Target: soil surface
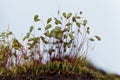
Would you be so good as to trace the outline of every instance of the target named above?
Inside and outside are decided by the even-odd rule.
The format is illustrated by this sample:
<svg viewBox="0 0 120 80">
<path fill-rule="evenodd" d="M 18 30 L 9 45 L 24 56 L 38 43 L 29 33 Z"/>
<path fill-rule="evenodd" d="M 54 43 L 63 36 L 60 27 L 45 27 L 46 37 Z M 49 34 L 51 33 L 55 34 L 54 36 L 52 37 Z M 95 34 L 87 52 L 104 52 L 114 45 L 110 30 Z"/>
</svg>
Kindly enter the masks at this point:
<svg viewBox="0 0 120 80">
<path fill-rule="evenodd" d="M 0 80 L 96 80 L 98 79 L 94 79 L 96 78 L 90 73 L 85 74 L 87 73 L 78 74 L 60 74 L 50 73 L 52 74 L 48 73 L 50 74 L 46 73 L 41 74 L 39 75 L 40 74 L 34 75 L 35 74 L 30 74 L 26 75 L 28 74 L 16 75 L 2 76 L 0 76 Z"/>
</svg>

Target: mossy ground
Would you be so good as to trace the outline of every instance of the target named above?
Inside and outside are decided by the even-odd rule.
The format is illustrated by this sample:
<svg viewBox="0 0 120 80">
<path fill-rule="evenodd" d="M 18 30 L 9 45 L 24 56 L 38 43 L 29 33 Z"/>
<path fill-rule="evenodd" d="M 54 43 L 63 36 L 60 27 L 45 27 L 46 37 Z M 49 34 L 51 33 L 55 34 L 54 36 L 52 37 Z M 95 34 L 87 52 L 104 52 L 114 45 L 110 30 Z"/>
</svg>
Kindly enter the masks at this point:
<svg viewBox="0 0 120 80">
<path fill-rule="evenodd" d="M 104 74 L 94 68 L 90 69 L 91 65 L 89 65 L 86 59 L 86 57 L 88 53 L 88 49 L 90 46 L 90 42 L 93 42 L 97 39 L 99 41 L 102 39 L 98 36 L 89 36 L 90 32 L 89 29 L 90 29 L 87 24 L 87 20 L 83 18 L 82 20 L 82 12 L 79 13 L 74 15 L 70 12 L 71 13 L 67 13 L 63 12 L 62 15 L 58 10 L 58 17 L 52 18 L 48 18 L 46 22 L 48 22 L 43 24 L 43 30 L 42 27 L 38 27 L 38 29 L 36 30 L 35 26 L 31 25 L 28 33 L 21 39 L 23 39 L 23 43 L 21 43 L 9 29 L 5 32 L 0 33 L 0 80 L 120 80 L 119 76 L 113 75 L 109 75 L 105 73 Z M 43 23 L 37 14 L 34 17 L 34 21 L 37 25 L 38 22 Z M 34 32 L 37 32 L 35 31 L 41 32 L 43 33 L 36 35 L 35 37 Z M 44 59 L 44 54 L 45 53 L 49 56 Z M 42 60 L 46 60 L 46 64 L 43 63 Z"/>
<path fill-rule="evenodd" d="M 77 65 L 75 67 L 75 64 L 72 65 L 72 64 L 64 62 L 59 62 L 55 61 L 57 62 L 51 62 L 44 65 L 43 64 L 35 65 L 31 65 L 29 66 L 25 65 L 13 68 L 14 69 L 8 70 L 4 70 L 7 72 L 3 74 L 0 77 L 1 80 L 76 80 L 91 79 L 97 79 L 93 73 L 85 67 L 83 68 Z"/>
<path fill-rule="evenodd" d="M 94 68 L 89 68 L 91 66 L 92 67 L 91 64 L 89 67 L 84 65 L 84 67 L 82 64 L 82 66 L 78 64 L 73 64 L 65 62 L 53 61 L 55 62 L 51 62 L 44 64 L 29 64 L 29 67 L 28 64 L 26 64 L 12 68 L 13 69 L 2 69 L 2 70 L 4 73 L 0 75 L 0 80 L 120 80 L 120 77 L 114 74 L 108 74 L 104 72 L 103 74 L 103 72 L 98 70 Z"/>
</svg>

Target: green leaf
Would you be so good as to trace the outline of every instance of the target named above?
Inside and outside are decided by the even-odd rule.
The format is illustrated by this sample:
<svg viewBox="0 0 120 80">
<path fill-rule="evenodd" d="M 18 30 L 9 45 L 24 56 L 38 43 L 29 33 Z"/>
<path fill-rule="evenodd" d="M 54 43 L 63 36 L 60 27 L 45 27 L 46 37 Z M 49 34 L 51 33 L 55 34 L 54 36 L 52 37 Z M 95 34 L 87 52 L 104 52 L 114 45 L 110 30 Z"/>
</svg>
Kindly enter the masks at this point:
<svg viewBox="0 0 120 80">
<path fill-rule="evenodd" d="M 80 23 L 78 22 L 76 22 L 76 24 L 80 29 Z"/>
<path fill-rule="evenodd" d="M 45 30 L 47 30 L 53 26 L 50 24 L 48 24 L 45 28 Z"/>
<path fill-rule="evenodd" d="M 80 16 L 82 13 L 82 11 L 80 11 Z"/>
<path fill-rule="evenodd" d="M 65 25 L 68 26 L 72 25 L 73 24 L 69 22 Z"/>
<path fill-rule="evenodd" d="M 91 41 L 94 41 L 94 39 L 92 38 L 88 39 Z"/>
<path fill-rule="evenodd" d="M 76 22 L 76 18 L 74 17 L 72 17 L 72 21 L 75 22 Z"/>
<path fill-rule="evenodd" d="M 27 33 L 26 36 L 23 37 L 23 41 L 24 41 L 28 38 L 30 37 L 30 33 Z"/>
<path fill-rule="evenodd" d="M 82 17 L 79 16 L 75 16 L 76 19 L 80 19 Z"/>
<path fill-rule="evenodd" d="M 34 21 L 37 22 L 41 20 L 38 18 L 40 16 L 36 15 L 34 17 Z"/>
<path fill-rule="evenodd" d="M 70 35 L 69 33 L 69 37 L 71 38 L 72 41 L 74 38 L 74 37 L 72 33 Z"/>
<path fill-rule="evenodd" d="M 19 43 L 17 39 L 13 39 L 12 47 L 16 50 L 17 50 L 22 46 L 21 43 Z"/>
<path fill-rule="evenodd" d="M 38 30 L 41 30 L 41 28 L 38 28 Z"/>
<path fill-rule="evenodd" d="M 51 22 L 52 20 L 52 18 L 50 18 L 47 20 L 47 24 Z"/>
<path fill-rule="evenodd" d="M 51 29 L 50 36 L 55 37 L 55 30 L 53 29 L 52 31 Z"/>
<path fill-rule="evenodd" d="M 87 33 L 89 34 L 90 33 L 89 29 L 91 28 L 87 27 Z"/>
<path fill-rule="evenodd" d="M 63 33 L 62 32 L 58 32 L 57 34 L 56 32 L 56 37 L 57 39 L 61 39 L 63 35 Z"/>
<path fill-rule="evenodd" d="M 32 32 L 33 30 L 33 26 L 31 26 L 29 32 Z"/>
<path fill-rule="evenodd" d="M 84 20 L 83 23 L 84 26 L 86 26 L 87 22 L 87 20 Z"/>
<path fill-rule="evenodd" d="M 61 27 L 57 26 L 55 28 L 56 31 L 61 31 Z"/>
<path fill-rule="evenodd" d="M 49 31 L 45 32 L 47 33 L 44 33 L 45 36 L 50 37 L 52 36 L 50 35 Z"/>
<path fill-rule="evenodd" d="M 27 38 L 27 36 L 24 36 L 23 39 L 24 42 Z"/>
<path fill-rule="evenodd" d="M 68 20 L 72 15 L 72 13 L 68 13 L 67 18 Z"/>
<path fill-rule="evenodd" d="M 27 33 L 26 36 L 28 39 L 30 37 L 30 33 Z"/>
<path fill-rule="evenodd" d="M 42 39 L 43 43 L 48 44 L 48 43 L 42 35 L 41 37 L 41 41 Z"/>
<path fill-rule="evenodd" d="M 61 21 L 55 18 L 55 24 L 58 25 L 58 24 L 62 24 Z"/>
<path fill-rule="evenodd" d="M 27 41 L 29 42 L 30 41 L 34 41 L 34 38 L 31 38 Z"/>
<path fill-rule="evenodd" d="M 63 15 L 65 19 L 66 17 L 66 13 L 64 11 Z"/>
<path fill-rule="evenodd" d="M 36 42 L 38 42 L 40 39 L 40 37 L 35 37 L 34 40 Z"/>
<path fill-rule="evenodd" d="M 101 41 L 101 38 L 99 36 L 95 36 L 98 41 Z"/>
</svg>

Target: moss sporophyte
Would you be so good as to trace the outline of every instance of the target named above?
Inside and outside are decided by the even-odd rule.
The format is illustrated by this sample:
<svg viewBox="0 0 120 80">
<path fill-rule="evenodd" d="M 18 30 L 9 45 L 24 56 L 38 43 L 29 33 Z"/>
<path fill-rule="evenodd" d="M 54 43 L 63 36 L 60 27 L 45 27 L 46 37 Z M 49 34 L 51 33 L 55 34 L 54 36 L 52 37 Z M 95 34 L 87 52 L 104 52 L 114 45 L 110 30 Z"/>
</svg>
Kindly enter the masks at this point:
<svg viewBox="0 0 120 80">
<path fill-rule="evenodd" d="M 83 18 L 82 17 L 82 12 L 78 13 L 77 12 L 74 16 L 71 12 L 69 13 L 64 13 L 66 12 L 60 13 L 60 11 L 59 10 L 58 17 L 48 18 L 46 22 L 44 23 L 43 23 L 41 18 L 40 20 L 38 15 L 36 15 L 34 16 L 34 20 L 35 24 L 39 24 L 41 23 L 44 25 L 41 27 L 37 27 L 32 25 L 29 30 L 23 38 L 22 37 L 23 43 L 20 42 L 11 31 L 7 30 L 6 32 L 2 32 L 0 35 L 0 70 L 1 68 L 0 74 L 10 75 L 10 73 L 15 74 L 18 76 L 18 74 L 24 74 L 29 72 L 34 75 L 34 73 L 36 74 L 40 72 L 40 73 L 44 72 L 53 73 L 59 73 L 59 74 L 63 73 L 67 73 L 71 74 L 75 72 L 76 73 L 80 73 L 84 72 L 85 73 L 89 72 L 89 71 L 86 66 L 86 56 L 88 52 L 89 44 L 94 41 L 96 40 L 100 41 L 102 39 L 97 35 L 90 37 L 90 29 L 87 24 L 87 20 Z M 41 34 L 35 35 L 34 35 L 34 32 L 38 32 Z M 85 68 L 80 68 L 83 67 Z"/>
</svg>

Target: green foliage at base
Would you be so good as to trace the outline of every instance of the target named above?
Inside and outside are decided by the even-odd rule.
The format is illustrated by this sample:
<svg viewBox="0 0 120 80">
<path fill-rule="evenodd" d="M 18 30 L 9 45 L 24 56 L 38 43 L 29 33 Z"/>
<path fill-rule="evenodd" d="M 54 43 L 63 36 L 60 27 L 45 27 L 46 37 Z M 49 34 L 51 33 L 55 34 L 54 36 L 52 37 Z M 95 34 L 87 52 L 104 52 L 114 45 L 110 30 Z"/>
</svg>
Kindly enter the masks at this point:
<svg viewBox="0 0 120 80">
<path fill-rule="evenodd" d="M 32 75 L 39 75 L 36 77 L 41 77 L 42 74 L 50 74 L 63 75 L 67 75 L 65 76 L 70 75 L 80 75 L 84 74 L 84 75 L 91 74 L 90 76 L 92 77 L 90 78 L 95 78 L 94 74 L 93 76 L 91 72 L 86 66 L 82 67 L 78 64 L 74 63 L 76 64 L 72 64 L 67 62 L 62 62 L 56 61 L 54 62 L 49 62 L 45 64 L 41 64 L 35 65 L 32 63 L 20 65 L 15 67 L 11 69 L 8 69 L 4 70 L 6 69 L 1 69 L 1 75 L 5 78 L 7 78 L 9 76 L 14 78 L 14 79 L 21 76 L 26 75 L 29 77 Z M 89 78 L 89 75 L 88 76 Z"/>
<path fill-rule="evenodd" d="M 53 62 L 49 62 L 45 64 L 38 64 L 36 65 L 32 63 L 26 63 L 22 65 L 19 65 L 11 69 L 0 69 L 1 73 L 0 71 L 1 75 L 0 73 L 0 79 L 5 80 L 8 78 L 11 79 L 15 79 L 19 80 L 22 79 L 24 80 L 28 78 L 28 79 L 32 78 L 30 79 L 41 79 L 43 76 L 43 79 L 49 75 L 50 78 L 50 76 L 52 77 L 56 75 L 67 76 L 69 75 L 69 77 L 68 79 L 74 80 L 76 80 L 71 77 L 70 78 L 70 74 L 71 76 L 74 75 L 74 76 L 79 78 L 80 79 L 93 79 L 108 80 L 108 79 L 111 80 L 119 80 L 120 78 L 120 77 L 114 74 L 108 74 L 104 72 L 104 73 L 94 68 L 91 69 L 90 66 L 92 67 L 94 66 L 88 65 L 84 65 L 84 66 L 77 63 L 72 64 L 68 62 L 63 62 L 55 61 Z M 66 77 L 65 80 L 67 80 L 67 79 Z M 81 63 L 80 59 L 79 60 Z M 57 80 L 57 78 L 55 79 Z M 46 78 L 45 80 L 47 80 Z"/>
</svg>

